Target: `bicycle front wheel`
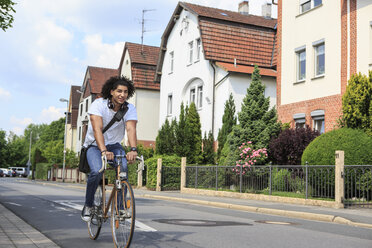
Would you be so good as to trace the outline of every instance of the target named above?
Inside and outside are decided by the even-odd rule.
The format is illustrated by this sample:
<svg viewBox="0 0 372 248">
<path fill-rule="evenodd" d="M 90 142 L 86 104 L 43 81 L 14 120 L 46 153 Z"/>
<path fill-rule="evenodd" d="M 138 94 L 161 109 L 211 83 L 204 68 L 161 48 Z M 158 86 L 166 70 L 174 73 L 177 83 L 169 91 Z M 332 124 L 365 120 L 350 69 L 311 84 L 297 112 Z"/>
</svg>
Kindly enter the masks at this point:
<svg viewBox="0 0 372 248">
<path fill-rule="evenodd" d="M 87 223 L 88 227 L 88 232 L 91 239 L 93 240 L 97 239 L 100 233 L 101 228 L 103 219 L 103 212 L 102 208 L 103 204 L 102 199 L 102 185 L 99 185 L 95 193 L 93 206 L 91 212 L 91 218 L 89 222 Z"/>
<path fill-rule="evenodd" d="M 131 185 L 126 181 L 122 181 L 122 185 L 121 189 L 117 189 L 113 202 L 111 212 L 111 221 L 112 233 L 114 244 L 116 248 L 128 248 L 132 240 L 135 224 L 135 201 L 133 191 Z"/>
</svg>

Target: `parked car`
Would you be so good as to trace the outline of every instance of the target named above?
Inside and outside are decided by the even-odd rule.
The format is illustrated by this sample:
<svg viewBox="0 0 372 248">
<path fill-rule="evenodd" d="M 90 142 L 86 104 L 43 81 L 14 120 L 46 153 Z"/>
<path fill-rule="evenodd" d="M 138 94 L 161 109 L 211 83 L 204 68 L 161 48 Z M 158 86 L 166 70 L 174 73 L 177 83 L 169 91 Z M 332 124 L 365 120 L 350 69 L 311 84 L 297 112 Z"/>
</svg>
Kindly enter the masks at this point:
<svg viewBox="0 0 372 248">
<path fill-rule="evenodd" d="M 4 172 L 1 168 L 0 170 L 0 177 L 3 177 L 4 176 Z"/>
<path fill-rule="evenodd" d="M 18 167 L 17 169 L 16 167 L 17 174 L 20 178 L 21 176 L 23 177 L 27 177 L 27 169 L 23 167 Z"/>
<path fill-rule="evenodd" d="M 17 175 L 17 171 L 14 169 L 12 169 L 11 174 L 12 177 L 16 177 Z"/>
<path fill-rule="evenodd" d="M 7 169 L 3 168 L 0 169 L 3 171 L 3 175 L 4 177 L 8 177 L 11 176 L 11 172 Z"/>
</svg>

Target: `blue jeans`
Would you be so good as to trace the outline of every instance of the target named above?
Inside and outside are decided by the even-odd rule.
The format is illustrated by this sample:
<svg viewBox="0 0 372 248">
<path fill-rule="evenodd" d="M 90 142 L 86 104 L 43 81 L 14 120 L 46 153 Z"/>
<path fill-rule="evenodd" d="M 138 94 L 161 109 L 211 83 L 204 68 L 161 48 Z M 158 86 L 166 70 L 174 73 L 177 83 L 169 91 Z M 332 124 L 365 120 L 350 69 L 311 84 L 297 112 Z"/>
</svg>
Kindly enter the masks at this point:
<svg viewBox="0 0 372 248">
<path fill-rule="evenodd" d="M 88 177 L 86 190 L 86 194 L 85 205 L 89 207 L 93 207 L 94 195 L 96 190 L 99 184 L 102 177 L 102 173 L 98 173 L 102 166 L 101 156 L 101 152 L 97 146 L 91 146 L 87 152 L 87 159 L 91 170 Z M 106 146 L 107 150 L 114 153 L 114 155 L 125 155 L 125 152 L 123 148 L 118 142 L 114 144 Z M 127 172 L 127 176 L 128 174 L 127 161 L 125 157 L 122 160 L 122 164 L 120 170 L 121 171 Z"/>
</svg>

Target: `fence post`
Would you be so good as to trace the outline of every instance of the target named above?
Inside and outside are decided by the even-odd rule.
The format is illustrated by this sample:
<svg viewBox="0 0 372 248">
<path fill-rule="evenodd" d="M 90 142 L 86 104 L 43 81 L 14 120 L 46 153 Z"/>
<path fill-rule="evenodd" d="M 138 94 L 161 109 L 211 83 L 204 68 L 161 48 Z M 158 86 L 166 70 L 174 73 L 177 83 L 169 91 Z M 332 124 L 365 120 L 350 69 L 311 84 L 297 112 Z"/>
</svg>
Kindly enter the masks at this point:
<svg viewBox="0 0 372 248">
<path fill-rule="evenodd" d="M 143 187 L 143 169 L 141 168 L 140 167 L 137 173 L 137 187 L 139 188 Z"/>
<path fill-rule="evenodd" d="M 335 198 L 336 208 L 344 208 L 344 202 L 343 204 L 344 196 L 344 151 L 336 151 L 335 154 Z"/>
<path fill-rule="evenodd" d="M 269 195 L 272 195 L 272 162 L 270 162 L 269 165 L 270 172 L 269 185 Z"/>
<path fill-rule="evenodd" d="M 215 167 L 216 169 L 216 191 L 218 191 L 218 165 L 217 163 Z"/>
<path fill-rule="evenodd" d="M 240 193 L 242 193 L 242 167 L 244 166 L 240 165 L 240 176 L 239 174 L 240 181 L 239 185 L 240 189 Z"/>
<path fill-rule="evenodd" d="M 181 183 L 180 187 L 181 193 L 183 189 L 186 188 L 186 157 L 182 157 L 181 160 Z"/>
<path fill-rule="evenodd" d="M 308 161 L 306 161 L 305 166 L 305 199 L 308 199 Z"/>
<path fill-rule="evenodd" d="M 160 158 L 158 158 L 157 163 L 157 176 L 156 191 L 161 191 L 161 187 L 162 171 L 162 159 Z"/>
</svg>

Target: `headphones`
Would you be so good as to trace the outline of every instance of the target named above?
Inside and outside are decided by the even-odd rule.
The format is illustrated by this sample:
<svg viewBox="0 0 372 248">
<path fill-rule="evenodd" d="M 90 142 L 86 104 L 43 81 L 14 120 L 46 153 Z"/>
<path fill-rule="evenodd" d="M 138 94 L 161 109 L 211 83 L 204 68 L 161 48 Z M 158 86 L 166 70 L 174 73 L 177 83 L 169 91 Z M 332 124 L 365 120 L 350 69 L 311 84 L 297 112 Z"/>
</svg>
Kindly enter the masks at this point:
<svg viewBox="0 0 372 248">
<path fill-rule="evenodd" d="M 114 109 L 114 105 L 111 100 L 111 98 L 109 98 L 107 104 L 108 108 L 110 109 Z M 123 109 L 125 104 L 122 104 L 121 107 L 121 109 Z"/>
</svg>

